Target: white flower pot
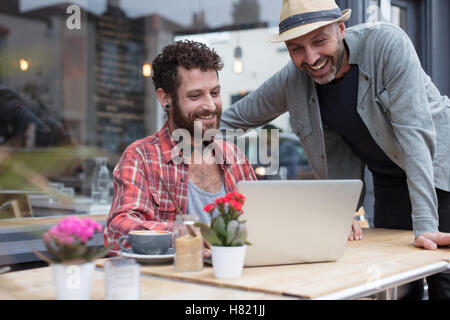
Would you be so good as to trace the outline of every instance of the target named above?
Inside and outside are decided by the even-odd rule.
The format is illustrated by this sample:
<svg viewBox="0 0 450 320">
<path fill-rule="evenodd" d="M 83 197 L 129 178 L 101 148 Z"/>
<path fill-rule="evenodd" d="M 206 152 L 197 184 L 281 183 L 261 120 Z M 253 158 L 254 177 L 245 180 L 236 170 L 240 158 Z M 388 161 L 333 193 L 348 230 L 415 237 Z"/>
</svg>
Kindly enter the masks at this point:
<svg viewBox="0 0 450 320">
<path fill-rule="evenodd" d="M 83 264 L 52 264 L 51 266 L 56 293 L 56 298 L 59 300 L 89 300 L 90 298 L 91 288 L 95 263 L 93 262 L 88 262 Z"/>
<path fill-rule="evenodd" d="M 211 254 L 214 273 L 216 278 L 227 279 L 235 279 L 241 277 L 243 268 L 246 250 L 246 245 L 243 246 L 233 247 L 211 246 Z"/>
</svg>

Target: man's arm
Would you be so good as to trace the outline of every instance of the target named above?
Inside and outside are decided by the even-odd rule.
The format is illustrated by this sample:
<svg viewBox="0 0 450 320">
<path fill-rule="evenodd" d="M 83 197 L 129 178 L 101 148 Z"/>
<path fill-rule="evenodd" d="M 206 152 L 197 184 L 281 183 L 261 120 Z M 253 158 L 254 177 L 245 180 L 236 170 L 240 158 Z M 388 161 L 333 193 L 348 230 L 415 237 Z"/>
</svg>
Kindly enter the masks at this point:
<svg viewBox="0 0 450 320">
<path fill-rule="evenodd" d="M 173 227 L 172 223 L 155 221 L 155 202 L 150 192 L 148 184 L 149 180 L 143 164 L 143 160 L 133 152 L 127 150 L 120 160 L 113 174 L 114 182 L 114 197 L 110 212 L 107 221 L 104 240 L 105 245 L 113 244 L 113 250 L 120 250 L 117 241 L 120 236 L 128 234 L 131 230 L 169 230 Z"/>
<path fill-rule="evenodd" d="M 289 80 L 290 67 L 289 64 L 282 69 L 266 81 L 255 91 L 234 104 L 223 113 L 221 121 L 221 129 L 248 129 L 260 127 L 270 122 L 287 111 L 286 94 L 286 85 Z"/>
<path fill-rule="evenodd" d="M 430 249 L 437 247 L 424 240 L 422 235 L 438 233 L 438 206 L 434 180 L 433 161 L 435 150 L 436 133 L 428 102 L 427 94 L 424 84 L 424 73 L 413 45 L 407 36 L 400 29 L 394 29 L 388 35 L 387 45 L 384 53 L 385 69 L 383 78 L 385 89 L 388 95 L 389 105 L 385 106 L 402 153 L 402 160 L 407 177 L 407 181 L 411 200 L 413 227 L 417 239 L 415 245 L 424 246 Z"/>
</svg>

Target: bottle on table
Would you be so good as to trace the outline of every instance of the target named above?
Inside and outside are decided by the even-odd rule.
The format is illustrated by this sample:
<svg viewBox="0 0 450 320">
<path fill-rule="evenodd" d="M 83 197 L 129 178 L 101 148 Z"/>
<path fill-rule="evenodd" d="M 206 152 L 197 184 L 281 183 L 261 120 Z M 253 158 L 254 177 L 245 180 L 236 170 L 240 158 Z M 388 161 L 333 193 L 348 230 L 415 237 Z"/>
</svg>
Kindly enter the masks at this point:
<svg viewBox="0 0 450 320">
<path fill-rule="evenodd" d="M 100 158 L 95 158 L 95 166 L 92 179 L 91 188 L 91 196 L 93 204 L 105 204 L 109 203 L 110 199 L 110 190 L 112 182 L 111 175 L 107 166 L 107 158 L 103 157 L 98 157 Z"/>
</svg>

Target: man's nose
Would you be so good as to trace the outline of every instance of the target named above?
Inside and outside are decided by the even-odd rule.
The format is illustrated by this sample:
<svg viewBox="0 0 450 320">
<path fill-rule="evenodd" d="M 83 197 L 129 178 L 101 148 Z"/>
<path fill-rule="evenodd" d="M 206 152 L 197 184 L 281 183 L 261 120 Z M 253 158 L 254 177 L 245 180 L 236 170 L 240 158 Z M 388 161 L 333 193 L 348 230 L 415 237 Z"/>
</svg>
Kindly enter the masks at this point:
<svg viewBox="0 0 450 320">
<path fill-rule="evenodd" d="M 319 60 L 320 56 L 316 50 L 312 48 L 309 47 L 305 48 L 305 54 L 304 63 L 305 63 L 311 66 L 313 65 Z"/>
<path fill-rule="evenodd" d="M 206 110 L 211 111 L 215 111 L 217 108 L 216 103 L 216 99 L 210 95 L 208 95 L 206 100 L 204 104 L 205 111 Z"/>
</svg>

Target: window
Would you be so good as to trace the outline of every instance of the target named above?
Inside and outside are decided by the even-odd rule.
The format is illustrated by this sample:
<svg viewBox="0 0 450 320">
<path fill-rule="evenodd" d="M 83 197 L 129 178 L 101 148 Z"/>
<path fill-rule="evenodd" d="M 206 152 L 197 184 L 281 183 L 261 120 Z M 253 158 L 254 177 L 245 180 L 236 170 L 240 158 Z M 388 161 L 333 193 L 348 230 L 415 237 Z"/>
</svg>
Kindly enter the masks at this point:
<svg viewBox="0 0 450 320">
<path fill-rule="evenodd" d="M 6 37 L 8 35 L 9 31 L 8 29 L 4 27 L 0 24 L 0 54 L 3 50 L 1 49 L 3 48 Z M 0 56 L 0 82 L 2 79 L 2 74 L 3 76 L 6 72 L 4 63 L 5 58 L 1 53 Z"/>
<path fill-rule="evenodd" d="M 400 27 L 405 30 L 406 30 L 407 26 L 406 17 L 406 9 L 399 6 L 394 5 L 392 6 L 392 10 L 391 17 L 392 23 Z"/>
<path fill-rule="evenodd" d="M 212 39 L 209 44 L 219 49 L 226 66 L 220 77 L 223 90 L 224 107 L 228 107 L 235 99 L 232 94 L 240 92 L 251 92 L 286 63 L 289 58 L 283 44 L 273 45 L 266 41 L 267 34 L 277 30 L 281 3 L 268 0 L 228 0 L 217 2 L 195 0 L 137 1 L 104 0 L 88 1 L 72 1 L 81 10 L 67 12 L 69 4 L 65 1 L 51 0 L 1 0 L 0 5 L 0 83 L 20 96 L 24 104 L 38 121 L 29 128 L 27 123 L 16 128 L 5 128 L 12 133 L 0 141 L 14 150 L 29 155 L 35 152 L 49 153 L 53 150 L 68 147 L 73 151 L 74 162 L 61 170 L 38 170 L 39 174 L 53 183 L 64 183 L 65 187 L 73 188 L 77 197 L 89 197 L 88 179 L 91 174 L 94 155 L 89 154 L 80 159 L 75 156 L 84 148 L 107 156 L 110 170 L 114 167 L 126 146 L 137 140 L 157 132 L 163 122 L 163 113 L 157 100 L 151 77 L 143 71 L 143 67 L 151 63 L 164 46 L 181 36 L 192 35 Z M 7 183 L 0 179 L 0 188 L 35 190 L 35 186 L 24 180 L 12 179 Z M 233 55 L 238 44 L 242 48 L 243 70 L 241 75 L 232 76 Z M 268 52 L 270 56 L 258 55 L 257 50 Z M 257 45 L 252 45 L 252 38 L 258 37 Z M 49 163 L 57 161 L 55 157 L 49 156 Z"/>
<path fill-rule="evenodd" d="M 391 0 L 391 22 L 396 25 L 402 28 L 410 37 L 417 48 L 419 47 L 418 35 L 417 14 L 417 2 L 410 0 Z"/>
<path fill-rule="evenodd" d="M 4 57 L 0 55 L 0 82 L 2 79 L 2 75 L 6 74 L 5 73 L 4 58 Z M 4 40 L 2 35 L 0 35 L 0 53 L 2 50 Z"/>
<path fill-rule="evenodd" d="M 370 0 L 368 12 L 376 21 L 388 21 L 398 26 L 404 30 L 418 47 L 417 35 L 416 14 L 417 16 L 416 10 L 417 2 L 410 0 Z"/>
</svg>

